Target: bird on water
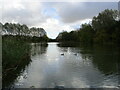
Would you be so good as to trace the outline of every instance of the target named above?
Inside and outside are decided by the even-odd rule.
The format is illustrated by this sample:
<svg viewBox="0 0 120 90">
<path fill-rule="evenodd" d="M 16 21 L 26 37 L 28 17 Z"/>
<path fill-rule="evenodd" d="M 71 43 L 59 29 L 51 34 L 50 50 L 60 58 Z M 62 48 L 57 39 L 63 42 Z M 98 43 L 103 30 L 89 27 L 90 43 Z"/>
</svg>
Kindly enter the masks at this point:
<svg viewBox="0 0 120 90">
<path fill-rule="evenodd" d="M 63 55 L 64 55 L 64 53 L 60 54 Z"/>
</svg>

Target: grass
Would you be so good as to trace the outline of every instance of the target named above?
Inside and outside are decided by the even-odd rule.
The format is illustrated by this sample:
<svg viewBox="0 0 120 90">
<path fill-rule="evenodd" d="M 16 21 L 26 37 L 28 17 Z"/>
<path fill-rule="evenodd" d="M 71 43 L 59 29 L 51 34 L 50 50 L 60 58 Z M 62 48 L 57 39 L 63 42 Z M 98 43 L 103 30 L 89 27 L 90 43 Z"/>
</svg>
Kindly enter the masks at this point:
<svg viewBox="0 0 120 90">
<path fill-rule="evenodd" d="M 24 42 L 21 38 L 9 36 L 3 36 L 2 39 L 2 73 L 3 83 L 3 87 L 7 86 L 16 79 L 16 78 L 21 72 L 21 70 L 25 68 L 25 66 L 29 64 L 31 60 L 30 59 L 30 47 L 29 43 Z"/>
</svg>

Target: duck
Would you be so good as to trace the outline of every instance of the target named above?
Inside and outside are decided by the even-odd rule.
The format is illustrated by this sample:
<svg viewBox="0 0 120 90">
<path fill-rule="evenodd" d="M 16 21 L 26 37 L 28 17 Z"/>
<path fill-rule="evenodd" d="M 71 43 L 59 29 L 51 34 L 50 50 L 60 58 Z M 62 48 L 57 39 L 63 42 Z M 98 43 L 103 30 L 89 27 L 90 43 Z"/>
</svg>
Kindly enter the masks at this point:
<svg viewBox="0 0 120 90">
<path fill-rule="evenodd" d="M 26 79 L 27 77 L 27 75 L 24 75 L 23 78 Z"/>
<path fill-rule="evenodd" d="M 64 88 L 64 86 L 55 86 L 54 88 L 59 90 L 63 90 Z"/>
<path fill-rule="evenodd" d="M 64 53 L 60 54 L 63 55 L 64 55 Z"/>
<path fill-rule="evenodd" d="M 76 56 L 77 56 L 77 53 L 73 54 Z"/>
</svg>

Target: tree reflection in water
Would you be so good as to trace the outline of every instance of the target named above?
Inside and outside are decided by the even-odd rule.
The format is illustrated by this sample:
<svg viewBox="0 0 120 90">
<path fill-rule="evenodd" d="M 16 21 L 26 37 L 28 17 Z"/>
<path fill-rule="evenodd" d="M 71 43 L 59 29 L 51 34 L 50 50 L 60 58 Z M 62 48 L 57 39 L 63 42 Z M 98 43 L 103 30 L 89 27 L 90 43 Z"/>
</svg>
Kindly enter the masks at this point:
<svg viewBox="0 0 120 90">
<path fill-rule="evenodd" d="M 104 75 L 109 75 L 114 73 L 115 74 L 120 74 L 119 72 L 120 58 L 120 47 L 113 45 L 90 45 L 77 43 L 73 43 L 69 42 L 70 43 L 62 43 L 58 44 L 58 48 L 59 47 L 63 48 L 60 50 L 64 50 L 68 51 L 66 50 L 71 49 L 72 52 L 75 52 L 81 54 L 81 56 L 83 59 L 84 60 L 91 60 L 94 66 L 95 67 L 99 69 Z M 71 47 L 75 47 L 75 49 L 73 48 L 68 48 Z M 77 51 L 76 49 L 77 47 Z"/>
<path fill-rule="evenodd" d="M 31 60 L 31 55 L 33 56 L 37 54 L 42 54 L 46 52 L 46 50 L 47 44 L 41 43 L 32 43 L 32 47 L 31 44 L 20 42 L 22 41 L 18 41 L 14 39 L 10 39 L 12 40 L 8 39 L 8 40 L 6 39 L 4 40 L 3 38 L 3 44 L 2 42 L 3 46 L 3 52 L 2 50 L 3 54 L 2 55 L 3 59 L 2 76 L 2 87 L 5 88 L 11 88 L 15 86 L 12 86 L 15 81 L 17 78 L 17 77 L 21 75 L 28 66 L 30 64 Z M 45 46 L 45 48 L 43 47 L 42 48 L 37 46 L 41 45 L 40 46 Z"/>
</svg>

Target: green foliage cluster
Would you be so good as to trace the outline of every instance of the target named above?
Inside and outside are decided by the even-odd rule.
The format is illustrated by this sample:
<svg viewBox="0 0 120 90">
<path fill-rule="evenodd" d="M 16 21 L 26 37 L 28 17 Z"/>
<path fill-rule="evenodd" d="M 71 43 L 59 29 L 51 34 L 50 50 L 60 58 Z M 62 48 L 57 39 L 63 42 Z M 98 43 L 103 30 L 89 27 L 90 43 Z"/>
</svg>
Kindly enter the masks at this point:
<svg viewBox="0 0 120 90">
<path fill-rule="evenodd" d="M 60 33 L 56 39 L 58 41 L 78 41 L 79 40 L 78 37 L 78 32 L 76 31 L 66 32 L 68 31 L 64 31 Z"/>
<path fill-rule="evenodd" d="M 2 86 L 5 87 L 10 84 L 11 81 L 15 80 L 16 76 L 17 78 L 18 73 L 20 74 L 22 69 L 24 69 L 26 65 L 28 65 L 30 62 L 31 61 L 30 56 L 30 48 L 31 48 L 29 44 L 29 43 L 24 42 L 21 38 L 9 36 L 8 38 L 8 36 L 4 37 L 6 36 L 2 37 L 2 82 L 3 82 Z"/>
<path fill-rule="evenodd" d="M 0 24 L 0 28 L 2 28 L 2 33 L 1 31 L 2 36 L 3 36 L 18 37 L 25 41 L 34 42 L 46 41 L 44 42 L 48 41 L 48 38 L 46 33 L 44 29 L 42 28 L 35 28 L 37 27 L 27 28 L 29 27 L 24 24 L 22 25 L 18 23 L 18 24 L 9 23 L 5 23 L 4 26 L 1 22 Z"/>
<path fill-rule="evenodd" d="M 77 42 L 92 43 L 103 43 L 101 44 L 110 43 L 120 43 L 120 19 L 118 18 L 119 16 L 119 14 L 117 10 L 111 10 L 107 9 L 98 14 L 98 16 L 93 17 L 92 22 L 88 24 L 84 23 L 86 24 L 82 24 L 80 29 L 78 30 L 76 30 L 69 32 L 64 31 L 59 34 L 56 39 L 58 40 L 56 41 L 72 41 Z"/>
<path fill-rule="evenodd" d="M 29 44 L 24 42 L 23 40 L 13 37 L 2 37 L 2 59 L 3 63 L 2 61 L 3 66 L 3 70 L 9 67 L 13 67 L 17 65 L 19 64 L 17 63 L 21 62 L 19 61 L 26 57 L 30 55 L 29 52 L 30 48 Z"/>
</svg>

